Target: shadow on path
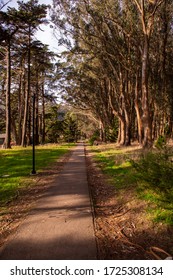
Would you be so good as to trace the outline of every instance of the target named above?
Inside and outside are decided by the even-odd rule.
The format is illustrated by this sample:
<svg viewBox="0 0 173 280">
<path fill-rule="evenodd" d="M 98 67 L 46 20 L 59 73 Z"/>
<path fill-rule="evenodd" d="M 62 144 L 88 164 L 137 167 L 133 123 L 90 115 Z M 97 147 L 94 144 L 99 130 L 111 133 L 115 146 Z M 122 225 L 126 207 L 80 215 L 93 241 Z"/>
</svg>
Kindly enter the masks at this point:
<svg viewBox="0 0 173 280">
<path fill-rule="evenodd" d="M 93 221 L 87 179 L 84 149 L 83 145 L 79 144 L 59 175 L 52 180 L 50 188 L 47 191 L 37 202 L 36 206 L 28 215 L 23 223 L 19 227 L 16 233 L 10 237 L 10 241 L 0 250 L 0 259 L 7 259 L 11 260 L 24 259 L 55 259 L 66 259 L 70 260 L 81 259 L 96 259 L 97 252 L 93 225 Z"/>
</svg>

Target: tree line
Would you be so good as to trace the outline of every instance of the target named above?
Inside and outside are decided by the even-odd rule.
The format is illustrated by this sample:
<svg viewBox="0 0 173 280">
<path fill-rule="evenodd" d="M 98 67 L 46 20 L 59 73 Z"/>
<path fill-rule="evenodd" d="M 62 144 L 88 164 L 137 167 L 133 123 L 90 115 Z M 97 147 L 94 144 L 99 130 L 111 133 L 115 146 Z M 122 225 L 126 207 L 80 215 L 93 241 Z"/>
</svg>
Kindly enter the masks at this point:
<svg viewBox="0 0 173 280">
<path fill-rule="evenodd" d="M 170 138 L 173 133 L 173 52 L 173 0 L 105 0 L 101 1 L 95 0 L 68 0 L 64 1 L 53 0 L 52 20 L 61 34 L 59 44 L 65 46 L 65 50 L 62 55 L 61 70 L 59 74 L 60 82 L 60 89 L 64 98 L 76 108 L 96 121 L 99 125 L 101 139 L 105 140 L 107 136 L 116 126 L 118 130 L 117 141 L 122 145 L 130 145 L 132 140 L 136 140 L 144 147 L 151 147 L 155 139 L 162 135 Z"/>
<path fill-rule="evenodd" d="M 55 85 L 54 74 L 56 67 L 55 58 L 55 54 L 48 49 L 48 46 L 35 39 L 35 34 L 42 24 L 48 24 L 47 15 L 49 5 L 39 4 L 39 0 L 29 0 L 28 2 L 18 1 L 18 8 L 5 7 L 9 3 L 0 2 L 0 74 L 0 112 L 1 116 L 0 125 L 0 131 L 6 131 L 5 148 L 10 148 L 12 139 L 18 145 L 26 146 L 32 143 L 32 124 L 33 104 L 32 97 L 35 96 L 35 134 L 36 144 L 45 142 L 46 132 L 46 107 L 51 107 L 55 102 Z"/>
</svg>

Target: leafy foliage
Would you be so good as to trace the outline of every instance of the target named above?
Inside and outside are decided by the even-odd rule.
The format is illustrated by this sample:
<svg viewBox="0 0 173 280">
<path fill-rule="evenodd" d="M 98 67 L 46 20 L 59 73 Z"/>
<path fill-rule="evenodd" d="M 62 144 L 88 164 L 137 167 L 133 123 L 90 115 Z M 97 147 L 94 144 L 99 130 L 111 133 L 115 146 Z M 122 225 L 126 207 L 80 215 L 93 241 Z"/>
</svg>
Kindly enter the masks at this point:
<svg viewBox="0 0 173 280">
<path fill-rule="evenodd" d="M 128 0 L 120 1 L 112 0 L 102 1 L 68 0 L 64 1 L 54 0 L 54 5 L 52 11 L 52 19 L 58 31 L 61 30 L 61 38 L 58 42 L 67 48 L 62 57 L 62 62 L 63 68 L 60 87 L 62 87 L 63 97 L 73 105 L 90 112 L 97 121 L 102 123 L 103 135 L 115 128 L 112 120 L 115 116 L 118 120 L 119 135 L 112 139 L 118 140 L 121 145 L 129 145 L 132 139 L 138 140 L 144 147 L 150 147 L 153 143 L 153 134 L 155 139 L 164 132 L 166 120 L 168 124 L 169 136 L 172 135 L 172 113 L 173 109 L 172 94 L 172 79 L 173 56 L 172 52 L 173 40 L 172 16 L 173 12 L 173 2 L 160 0 L 156 1 L 144 1 Z"/>
<path fill-rule="evenodd" d="M 46 17 L 47 13 L 48 5 L 40 4 L 38 0 L 30 0 L 26 2 L 22 1 L 17 1 L 18 7 L 16 8 L 7 7 L 6 11 L 0 11 L 0 27 L 1 31 L 0 40 L 1 49 L 0 60 L 0 71 L 1 75 L 0 84 L 0 111 L 2 111 L 2 117 L 0 127 L 1 133 L 5 131 L 5 125 L 6 127 L 6 136 L 5 147 L 10 149 L 10 138 L 18 145 L 25 146 L 31 144 L 32 116 L 32 100 L 31 96 L 35 95 L 35 124 L 36 144 L 45 142 L 45 108 L 50 101 L 55 102 L 55 92 L 53 76 L 54 69 L 53 60 L 56 55 L 48 50 L 48 46 L 43 44 L 39 41 L 35 41 L 34 36 L 40 25 L 49 23 Z"/>
<path fill-rule="evenodd" d="M 173 163 L 171 160 L 172 152 L 173 151 L 167 148 L 160 151 L 156 151 L 141 153 L 141 151 L 136 152 L 131 148 L 121 149 L 110 144 L 106 146 L 95 146 L 91 149 L 95 152 L 95 157 L 103 172 L 107 174 L 111 184 L 115 186 L 115 190 L 122 196 L 126 195 L 126 191 L 130 190 L 134 192 L 135 195 L 134 200 L 140 199 L 146 201 L 146 215 L 156 222 L 160 222 L 173 225 Z"/>
<path fill-rule="evenodd" d="M 155 221 L 160 221 L 165 222 L 169 224 L 173 224 L 173 168 L 173 164 L 171 158 L 172 153 L 168 149 L 164 149 L 160 152 L 149 152 L 142 154 L 140 160 L 136 161 L 131 161 L 132 166 L 134 167 L 137 172 L 136 177 L 139 186 L 138 191 L 140 197 L 147 200 L 152 201 L 157 206 L 150 212 L 153 212 L 155 217 Z"/>
<path fill-rule="evenodd" d="M 138 173 L 138 177 L 143 181 L 147 183 L 148 188 L 152 188 L 153 189 L 157 192 L 167 195 L 169 198 L 170 191 L 173 191 L 173 165 L 172 161 L 169 160 L 169 154 L 167 150 L 159 153 L 153 152 L 149 152 L 143 153 L 139 161 L 135 162 L 131 161 L 132 165 L 136 170 Z"/>
<path fill-rule="evenodd" d="M 63 127 L 63 132 L 65 141 L 69 143 L 72 142 L 76 142 L 78 138 L 79 134 L 78 126 L 77 121 L 74 115 L 72 115 L 69 113 L 68 112 L 64 120 Z"/>
<path fill-rule="evenodd" d="M 155 147 L 160 150 L 164 149 L 166 146 L 166 137 L 161 135 L 160 135 L 156 141 L 155 143 Z"/>
<path fill-rule="evenodd" d="M 99 137 L 99 130 L 96 130 L 91 137 L 90 136 L 89 143 L 90 145 L 94 145 L 94 143 L 98 141 Z"/>
<path fill-rule="evenodd" d="M 61 141 L 70 142 L 68 143 L 75 142 L 76 142 L 80 136 L 80 130 L 78 126 L 78 123 L 76 115 L 72 113 L 65 107 L 57 105 L 55 105 L 48 108 L 45 116 L 46 128 L 46 141 L 52 143 L 56 143 Z"/>
</svg>

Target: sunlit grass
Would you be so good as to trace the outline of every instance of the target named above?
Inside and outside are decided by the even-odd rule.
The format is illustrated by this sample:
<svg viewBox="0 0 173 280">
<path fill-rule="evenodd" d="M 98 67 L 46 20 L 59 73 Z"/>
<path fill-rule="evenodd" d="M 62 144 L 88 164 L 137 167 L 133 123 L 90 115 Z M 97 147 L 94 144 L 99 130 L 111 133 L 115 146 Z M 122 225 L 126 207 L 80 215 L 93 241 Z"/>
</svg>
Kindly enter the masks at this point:
<svg viewBox="0 0 173 280">
<path fill-rule="evenodd" d="M 16 194 L 18 189 L 27 185 L 34 179 L 30 176 L 32 168 L 32 147 L 23 148 L 19 147 L 15 147 L 12 149 L 4 150 L 0 150 L 0 204 L 1 206 L 6 203 L 13 198 Z M 43 146 L 36 147 L 36 171 L 38 172 L 44 168 L 48 167 L 49 165 L 69 151 L 71 145 L 45 145 Z"/>
<path fill-rule="evenodd" d="M 122 149 L 109 148 L 109 145 L 107 150 L 106 151 L 105 146 L 103 152 L 101 148 L 100 152 L 99 149 L 93 151 L 95 151 L 95 158 L 99 166 L 102 170 L 103 172 L 109 176 L 111 183 L 113 183 L 116 187 L 117 188 L 125 188 L 131 186 L 131 185 L 136 183 L 136 179 L 135 179 L 133 170 L 127 154 L 127 149 L 125 153 Z"/>
<path fill-rule="evenodd" d="M 155 185 L 150 179 L 149 174 L 145 177 L 150 180 L 143 181 L 142 176 L 139 176 L 138 171 L 134 169 L 131 159 L 138 160 L 140 155 L 142 151 L 138 147 L 134 149 L 134 147 L 124 148 L 118 147 L 118 148 L 114 145 L 101 145 L 99 146 L 91 148 L 94 154 L 95 159 L 98 165 L 107 176 L 109 178 L 109 182 L 114 185 L 116 190 L 119 191 L 119 194 L 125 195 L 125 191 L 129 189 L 133 189 L 137 199 L 143 200 L 147 202 L 146 214 L 155 222 L 160 222 L 168 224 L 173 226 L 173 187 L 167 188 L 167 184 L 166 180 L 167 174 L 163 172 L 162 177 L 163 175 L 162 185 L 163 183 L 163 190 L 169 190 L 165 193 L 160 189 L 156 188 L 157 184 L 157 176 L 159 177 L 159 169 L 155 180 Z M 157 170 L 154 171 L 157 172 Z"/>
</svg>

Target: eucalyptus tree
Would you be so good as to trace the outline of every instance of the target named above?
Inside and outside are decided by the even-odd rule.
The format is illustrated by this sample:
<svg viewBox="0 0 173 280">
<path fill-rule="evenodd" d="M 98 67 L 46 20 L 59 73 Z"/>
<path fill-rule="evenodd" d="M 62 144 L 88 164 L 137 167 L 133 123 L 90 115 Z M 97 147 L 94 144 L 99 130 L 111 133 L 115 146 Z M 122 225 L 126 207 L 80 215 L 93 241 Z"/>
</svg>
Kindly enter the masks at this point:
<svg viewBox="0 0 173 280">
<path fill-rule="evenodd" d="M 173 2 L 169 0 L 163 2 L 158 11 L 158 16 L 154 23 L 154 33 L 151 39 L 150 44 L 150 49 L 152 54 L 154 54 L 150 56 L 150 70 L 149 83 L 153 85 L 150 89 L 153 100 L 153 138 L 156 138 L 160 135 L 166 134 L 170 137 L 172 133 L 173 113 L 172 115 L 173 110 L 172 103 L 173 105 L 172 94 L 173 78 L 172 74 L 173 64 L 173 55 L 172 51 L 173 43 L 173 30 L 172 26 L 173 14 Z"/>
<path fill-rule="evenodd" d="M 66 44 L 67 49 L 66 56 L 66 69 L 69 69 L 64 77 L 64 88 L 69 96 L 69 99 L 82 104 L 83 108 L 89 108 L 97 119 L 102 119 L 109 124 L 112 114 L 119 119 L 119 135 L 118 139 L 121 144 L 129 145 L 131 140 L 131 134 L 137 132 L 137 136 L 139 143 L 146 147 L 150 147 L 153 143 L 154 138 L 159 134 L 154 132 L 157 125 L 158 115 L 155 111 L 157 107 L 157 112 L 171 110 L 171 105 L 166 102 L 169 95 L 169 101 L 172 101 L 170 92 L 171 86 L 171 80 L 170 75 L 172 67 L 171 47 L 172 43 L 172 2 L 168 0 L 156 0 L 152 1 L 136 0 L 121 0 L 117 1 L 113 0 L 105 0 L 101 1 L 93 0 L 71 1 L 73 0 L 62 1 L 54 0 L 54 6 L 52 18 L 55 24 L 61 31 L 62 37 L 59 41 L 59 44 Z M 168 117 L 168 113 L 164 113 L 165 116 L 161 126 L 160 132 L 163 133 L 163 124 Z M 165 102 L 159 102 L 159 95 Z M 155 52 L 158 46 L 160 52 Z M 166 110 L 164 106 L 170 105 Z"/>
<path fill-rule="evenodd" d="M 92 68 L 91 64 L 97 62 L 99 70 L 95 76 L 95 82 L 97 79 L 97 87 L 92 87 L 92 91 L 83 98 L 83 102 L 90 104 L 88 99 L 92 99 L 92 111 L 97 110 L 100 118 L 109 124 L 111 117 L 107 118 L 108 115 L 112 117 L 112 113 L 119 118 L 121 125 L 121 144 L 130 144 L 130 109 L 129 99 L 130 97 L 127 93 L 125 99 L 125 91 L 123 85 L 128 68 L 126 51 L 128 50 L 128 40 L 124 40 L 126 34 L 120 24 L 116 22 L 115 17 L 118 19 L 121 11 L 120 3 L 113 1 L 84 1 L 66 1 L 66 3 L 61 1 L 53 1 L 56 5 L 55 9 L 56 11 L 53 17 L 55 24 L 64 32 L 64 36 L 67 34 L 73 38 L 74 44 L 71 49 L 71 54 L 78 58 L 77 69 L 85 60 L 85 66 L 88 62 L 90 68 Z M 86 84 L 89 84 L 89 72 L 85 71 L 85 81 L 88 77 Z M 86 87 L 81 89 L 81 99 Z M 102 118 L 101 114 L 104 111 L 104 115 Z M 103 106 L 104 110 L 99 110 Z M 110 17 L 110 13 L 114 17 Z M 61 39 L 65 43 L 66 40 Z M 58 18 L 55 14 L 58 13 Z"/>
<path fill-rule="evenodd" d="M 164 0 L 145 1 L 143 0 L 140 1 L 136 0 L 132 0 L 132 3 L 135 3 L 136 6 L 138 11 L 140 20 L 143 38 L 141 52 L 141 59 L 142 67 L 141 80 L 142 102 L 142 112 L 143 110 L 142 120 L 144 131 L 144 135 L 143 146 L 149 147 L 152 146 L 152 124 L 150 108 L 149 100 L 148 85 L 148 70 L 150 46 L 150 40 L 152 36 L 152 33 L 157 11 L 160 5 L 163 4 Z"/>
<path fill-rule="evenodd" d="M 64 33 L 64 37 L 61 38 L 60 43 L 65 44 L 67 48 L 72 50 L 62 55 L 66 58 L 66 63 L 63 63 L 65 71 L 63 69 L 62 75 L 64 80 L 65 80 L 63 88 L 68 95 L 69 96 L 68 101 L 71 101 L 77 107 L 81 109 L 87 113 L 87 114 L 91 114 L 99 120 L 101 113 L 101 107 L 100 105 L 100 113 L 98 104 L 100 99 L 96 97 L 99 91 L 99 83 L 95 73 L 93 73 L 94 63 L 98 64 L 97 63 L 97 59 L 94 59 L 94 52 L 91 48 L 87 47 L 85 43 L 80 37 L 82 36 L 81 13 L 79 3 L 74 1 L 67 1 L 66 3 L 61 1 L 54 1 L 54 4 L 57 5 L 55 9 L 55 13 L 53 15 L 53 22 L 61 28 Z M 91 61 L 93 57 L 93 65 L 90 65 L 90 69 L 87 69 L 87 61 Z M 56 13 L 59 13 L 60 17 L 57 17 Z M 97 67 L 95 64 L 95 70 Z M 79 21 L 80 23 L 80 29 L 79 26 Z M 84 14 L 84 19 L 86 16 Z M 68 34 L 68 37 L 65 35 Z"/>
</svg>

